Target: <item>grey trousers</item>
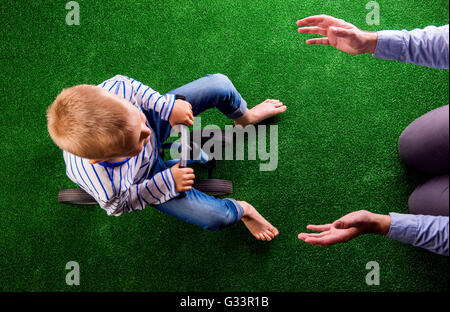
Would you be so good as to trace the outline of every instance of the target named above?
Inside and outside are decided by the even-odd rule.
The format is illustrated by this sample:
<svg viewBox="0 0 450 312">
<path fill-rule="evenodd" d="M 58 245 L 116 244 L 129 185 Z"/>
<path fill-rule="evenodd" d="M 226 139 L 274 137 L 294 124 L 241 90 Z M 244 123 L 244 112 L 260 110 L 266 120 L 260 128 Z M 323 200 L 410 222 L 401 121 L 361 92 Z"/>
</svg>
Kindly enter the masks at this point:
<svg viewBox="0 0 450 312">
<path fill-rule="evenodd" d="M 409 166 L 431 177 L 427 182 L 417 187 L 410 196 L 408 203 L 409 209 L 412 214 L 449 216 L 449 106 L 447 105 L 431 111 L 412 122 L 403 132 L 400 137 L 398 146 L 399 154 L 403 161 Z"/>
</svg>

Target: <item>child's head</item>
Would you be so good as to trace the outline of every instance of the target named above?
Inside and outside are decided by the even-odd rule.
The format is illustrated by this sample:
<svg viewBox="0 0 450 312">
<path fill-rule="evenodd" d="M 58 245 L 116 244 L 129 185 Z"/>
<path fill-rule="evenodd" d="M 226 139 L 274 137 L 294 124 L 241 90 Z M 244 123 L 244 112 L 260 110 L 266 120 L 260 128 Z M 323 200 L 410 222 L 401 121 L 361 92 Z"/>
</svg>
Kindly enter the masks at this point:
<svg viewBox="0 0 450 312">
<path fill-rule="evenodd" d="M 63 90 L 47 110 L 48 130 L 53 141 L 62 149 L 75 155 L 92 160 L 96 162 L 113 160 L 121 157 L 134 156 L 140 153 L 143 147 L 150 139 L 151 130 L 145 125 L 146 117 L 138 108 L 122 98 L 93 85 L 79 85 Z"/>
</svg>

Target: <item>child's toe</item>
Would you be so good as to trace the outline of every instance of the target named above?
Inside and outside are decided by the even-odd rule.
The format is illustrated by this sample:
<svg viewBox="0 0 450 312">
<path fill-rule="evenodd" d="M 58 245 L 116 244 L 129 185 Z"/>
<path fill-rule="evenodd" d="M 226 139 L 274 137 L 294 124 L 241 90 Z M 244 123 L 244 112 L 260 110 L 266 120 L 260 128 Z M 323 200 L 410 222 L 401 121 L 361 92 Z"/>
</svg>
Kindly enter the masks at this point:
<svg viewBox="0 0 450 312">
<path fill-rule="evenodd" d="M 277 236 L 279 233 L 279 231 L 275 228 L 271 228 L 270 231 L 275 235 L 273 236 Z"/>
<path fill-rule="evenodd" d="M 265 238 L 265 240 L 270 241 L 272 238 L 268 235 L 270 234 L 264 233 L 263 234 Z"/>
</svg>

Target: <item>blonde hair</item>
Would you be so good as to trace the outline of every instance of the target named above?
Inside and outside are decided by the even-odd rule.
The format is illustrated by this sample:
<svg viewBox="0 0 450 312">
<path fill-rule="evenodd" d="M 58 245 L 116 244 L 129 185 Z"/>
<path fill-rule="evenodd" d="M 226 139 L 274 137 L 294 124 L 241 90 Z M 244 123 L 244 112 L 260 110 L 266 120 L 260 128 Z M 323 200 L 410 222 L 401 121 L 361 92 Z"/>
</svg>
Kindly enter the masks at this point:
<svg viewBox="0 0 450 312">
<path fill-rule="evenodd" d="M 48 130 L 51 137 L 57 146 L 66 151 L 81 157 L 91 159 L 105 159 L 124 155 L 117 154 L 127 146 L 127 139 L 130 137 L 132 130 L 130 126 L 130 116 L 120 104 L 120 98 L 115 98 L 115 95 L 110 94 L 98 87 L 91 85 L 79 85 L 65 89 L 58 95 L 53 103 L 48 107 L 47 112 Z"/>
</svg>

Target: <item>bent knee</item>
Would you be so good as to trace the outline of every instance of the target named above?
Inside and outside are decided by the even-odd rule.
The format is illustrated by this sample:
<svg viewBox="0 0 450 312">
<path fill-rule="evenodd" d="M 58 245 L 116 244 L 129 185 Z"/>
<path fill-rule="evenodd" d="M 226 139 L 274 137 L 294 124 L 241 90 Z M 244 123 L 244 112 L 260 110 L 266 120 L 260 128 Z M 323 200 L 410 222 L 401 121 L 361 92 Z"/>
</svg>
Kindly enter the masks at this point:
<svg viewBox="0 0 450 312">
<path fill-rule="evenodd" d="M 416 188 L 410 195 L 408 199 L 408 208 L 411 214 L 419 215 L 420 214 L 424 214 L 423 207 L 422 203 L 421 202 L 422 195 L 421 195 L 419 190 Z"/>
<path fill-rule="evenodd" d="M 448 171 L 448 143 L 442 142 L 438 142 L 435 138 L 426 136 L 426 135 L 418 133 L 407 128 L 402 134 L 399 139 L 398 146 L 398 152 L 400 157 L 404 163 L 424 173 L 435 175 Z"/>
<path fill-rule="evenodd" d="M 429 215 L 444 216 L 448 216 L 449 212 L 449 175 L 444 175 L 433 178 L 426 183 L 419 186 L 413 191 L 408 200 L 408 205 L 410 213 L 415 214 Z"/>
<path fill-rule="evenodd" d="M 399 138 L 398 145 L 398 151 L 401 158 L 406 164 L 426 173 L 435 174 L 448 170 L 449 144 L 449 136 L 448 105 L 434 110 L 414 120 L 402 133 Z"/>
<path fill-rule="evenodd" d="M 216 89 L 220 92 L 228 92 L 232 90 L 233 89 L 233 85 L 230 79 L 225 75 L 220 73 L 215 73 L 217 74 L 212 74 L 208 75 Z"/>
<path fill-rule="evenodd" d="M 231 82 L 229 78 L 225 75 L 221 73 L 217 73 L 213 74 L 209 74 L 208 76 L 213 79 L 224 82 L 228 83 Z"/>
<path fill-rule="evenodd" d="M 218 73 L 217 74 L 213 74 L 207 75 L 210 80 L 208 85 L 209 91 L 219 96 L 220 101 L 229 101 L 234 95 L 236 91 L 236 90 L 230 79 L 226 76 L 222 74 Z"/>
<path fill-rule="evenodd" d="M 402 133 L 399 138 L 398 143 L 398 152 L 400 157 L 405 163 L 409 164 L 411 163 L 414 156 L 414 147 L 416 144 L 415 139 L 413 135 L 412 136 L 410 132 L 409 125 Z"/>
</svg>

